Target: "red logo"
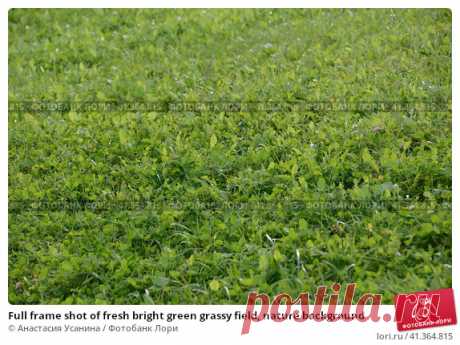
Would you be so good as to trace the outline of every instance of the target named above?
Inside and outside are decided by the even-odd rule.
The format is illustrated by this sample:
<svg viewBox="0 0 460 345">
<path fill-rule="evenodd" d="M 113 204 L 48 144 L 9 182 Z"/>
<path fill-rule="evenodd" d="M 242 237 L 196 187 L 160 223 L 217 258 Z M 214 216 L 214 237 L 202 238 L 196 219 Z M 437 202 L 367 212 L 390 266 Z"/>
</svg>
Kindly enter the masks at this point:
<svg viewBox="0 0 460 345">
<path fill-rule="evenodd" d="M 447 289 L 443 289 L 421 292 L 416 292 L 408 294 L 398 294 L 395 299 L 397 330 L 401 331 L 406 331 L 418 329 L 450 325 L 457 323 L 453 291 L 450 287 Z"/>
</svg>

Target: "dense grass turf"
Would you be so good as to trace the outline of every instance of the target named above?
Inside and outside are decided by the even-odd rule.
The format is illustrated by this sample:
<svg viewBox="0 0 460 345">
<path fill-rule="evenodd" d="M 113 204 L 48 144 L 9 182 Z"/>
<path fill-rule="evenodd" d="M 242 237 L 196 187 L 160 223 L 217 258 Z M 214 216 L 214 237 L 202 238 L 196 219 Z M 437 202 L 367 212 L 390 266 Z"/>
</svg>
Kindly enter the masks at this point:
<svg viewBox="0 0 460 345">
<path fill-rule="evenodd" d="M 11 303 L 233 303 L 242 304 L 253 288 L 265 293 L 313 291 L 319 284 L 357 282 L 359 292 L 382 293 L 389 304 L 394 293 L 451 286 L 451 111 L 328 109 L 261 111 L 66 111 L 16 111 L 9 111 L 9 297 Z M 179 102 L 218 102 L 381 101 L 450 103 L 451 91 L 451 13 L 445 10 L 11 10 L 9 16 L 9 102 L 46 100 L 72 102 L 100 101 Z M 108 201 L 105 208 L 73 210 L 59 207 L 33 209 L 28 201 L 61 200 L 64 204 Z M 142 206 L 130 203 L 141 200 L 156 202 Z M 340 210 L 340 202 L 350 207 Z"/>
</svg>

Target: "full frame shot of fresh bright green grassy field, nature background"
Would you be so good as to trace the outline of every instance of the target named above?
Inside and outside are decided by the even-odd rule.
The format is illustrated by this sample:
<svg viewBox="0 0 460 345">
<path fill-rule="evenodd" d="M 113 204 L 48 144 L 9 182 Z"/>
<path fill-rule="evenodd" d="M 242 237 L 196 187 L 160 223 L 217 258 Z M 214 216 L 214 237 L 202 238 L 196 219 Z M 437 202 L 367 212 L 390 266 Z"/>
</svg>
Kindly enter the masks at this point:
<svg viewBox="0 0 460 345">
<path fill-rule="evenodd" d="M 451 287 L 451 12 L 446 9 L 345 9 L 256 9 L 171 10 L 141 9 L 14 9 L 9 11 L 9 301 L 13 304 L 244 304 L 250 290 L 269 294 L 314 292 L 319 285 L 357 283 L 356 297 L 365 292 L 383 294 L 383 302 L 391 303 L 395 293 Z"/>
</svg>

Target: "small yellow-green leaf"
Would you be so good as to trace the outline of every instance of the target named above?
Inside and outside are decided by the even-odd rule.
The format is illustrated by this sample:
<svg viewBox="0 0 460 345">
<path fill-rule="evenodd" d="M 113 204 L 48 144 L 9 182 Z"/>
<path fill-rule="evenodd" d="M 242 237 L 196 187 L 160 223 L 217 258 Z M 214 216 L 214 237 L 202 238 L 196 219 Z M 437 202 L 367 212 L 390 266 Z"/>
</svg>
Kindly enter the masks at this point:
<svg viewBox="0 0 460 345">
<path fill-rule="evenodd" d="M 377 172 L 379 172 L 379 167 L 367 148 L 365 148 L 362 152 L 362 157 L 363 161 L 371 166 L 371 168 Z"/>
<path fill-rule="evenodd" d="M 249 277 L 250 278 L 244 278 L 240 279 L 240 283 L 245 286 L 251 286 L 255 285 L 255 280 L 253 278 Z"/>
<path fill-rule="evenodd" d="M 217 138 L 215 134 L 212 134 L 210 140 L 210 148 L 213 148 L 217 143 Z"/>
<path fill-rule="evenodd" d="M 260 271 L 266 271 L 268 269 L 269 265 L 269 261 L 267 257 L 268 256 L 263 255 L 259 257 L 259 267 Z"/>
<path fill-rule="evenodd" d="M 299 226 L 300 229 L 303 230 L 307 229 L 308 225 L 307 221 L 305 219 L 301 218 L 300 218 L 298 222 Z"/>
<path fill-rule="evenodd" d="M 275 249 L 273 255 L 275 261 L 278 262 L 283 262 L 285 258 L 283 254 L 277 249 Z"/>
<path fill-rule="evenodd" d="M 129 137 L 129 136 L 127 132 L 123 130 L 119 130 L 118 135 L 119 133 L 119 138 L 120 142 L 122 145 L 126 145 L 128 143 Z"/>
<path fill-rule="evenodd" d="M 220 288 L 220 283 L 219 281 L 214 279 L 215 280 L 210 281 L 209 285 L 211 290 L 214 291 L 218 291 Z"/>
</svg>

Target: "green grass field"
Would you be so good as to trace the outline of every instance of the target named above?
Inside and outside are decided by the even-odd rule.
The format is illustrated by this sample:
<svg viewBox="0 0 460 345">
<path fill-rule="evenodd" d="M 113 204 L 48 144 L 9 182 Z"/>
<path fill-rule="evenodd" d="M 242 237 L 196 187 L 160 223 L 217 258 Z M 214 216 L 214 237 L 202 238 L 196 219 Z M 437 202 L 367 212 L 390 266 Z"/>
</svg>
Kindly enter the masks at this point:
<svg viewBox="0 0 460 345">
<path fill-rule="evenodd" d="M 134 102 L 167 105 L 183 102 L 285 103 L 328 102 L 334 104 L 368 102 L 402 102 L 410 105 L 403 109 L 280 109 L 227 111 L 220 109 L 82 111 L 72 108 L 55 111 L 9 108 L 9 298 L 12 304 L 244 304 L 249 291 L 298 294 L 324 284 L 357 282 L 359 292 L 383 293 L 385 303 L 391 303 L 394 293 L 451 287 L 451 13 L 447 10 L 16 10 L 9 11 L 9 105 L 24 102 Z M 72 209 L 69 205 L 96 202 L 106 207 Z M 64 207 L 35 207 L 39 201 L 59 201 Z M 443 109 L 419 109 L 413 105 L 420 103 L 441 104 Z"/>
</svg>

